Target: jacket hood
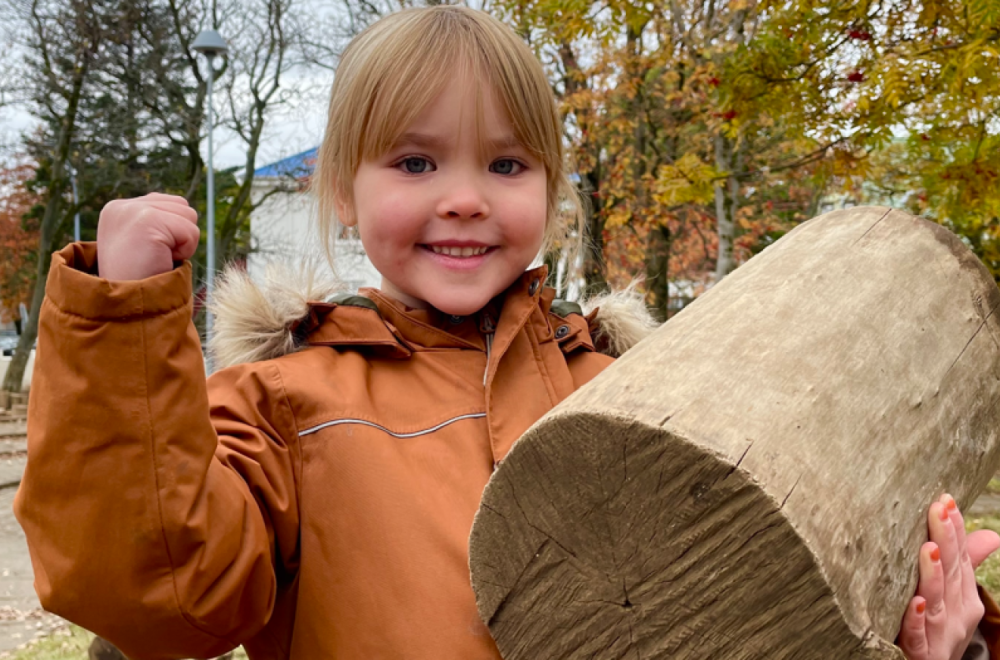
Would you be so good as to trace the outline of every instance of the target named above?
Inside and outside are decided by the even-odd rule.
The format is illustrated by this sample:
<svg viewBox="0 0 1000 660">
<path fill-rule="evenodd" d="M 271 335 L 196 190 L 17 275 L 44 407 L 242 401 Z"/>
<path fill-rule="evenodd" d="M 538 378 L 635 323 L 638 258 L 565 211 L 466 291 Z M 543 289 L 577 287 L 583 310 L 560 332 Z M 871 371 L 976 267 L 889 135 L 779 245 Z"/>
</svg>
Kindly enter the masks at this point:
<svg viewBox="0 0 1000 660">
<path fill-rule="evenodd" d="M 312 263 L 295 267 L 273 264 L 267 267 L 261 281 L 255 282 L 245 270 L 233 267 L 227 268 L 217 282 L 215 294 L 209 305 L 215 317 L 212 337 L 209 348 L 216 366 L 220 368 L 271 359 L 295 352 L 308 345 L 298 328 L 309 317 L 312 304 L 324 301 L 349 289 L 327 270 Z M 659 325 L 650 315 L 634 283 L 625 289 L 597 296 L 581 302 L 581 306 L 590 324 L 593 342 L 602 352 L 616 358 L 647 336 Z"/>
</svg>

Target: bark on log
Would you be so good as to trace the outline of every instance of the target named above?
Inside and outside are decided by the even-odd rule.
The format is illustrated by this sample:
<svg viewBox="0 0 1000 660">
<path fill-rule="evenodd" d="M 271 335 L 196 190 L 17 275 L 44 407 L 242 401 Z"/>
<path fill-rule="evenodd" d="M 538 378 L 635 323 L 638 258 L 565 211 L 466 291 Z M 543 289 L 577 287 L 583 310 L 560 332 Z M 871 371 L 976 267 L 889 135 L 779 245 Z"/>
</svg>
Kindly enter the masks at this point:
<svg viewBox="0 0 1000 660">
<path fill-rule="evenodd" d="M 945 490 L 966 507 L 986 484 L 1000 460 L 1000 325 L 996 315 L 1000 294 L 990 275 L 956 237 L 939 226 L 897 211 L 870 207 L 838 211 L 805 223 L 736 271 L 537 423 L 513 448 L 488 485 L 470 537 L 470 562 L 479 610 L 506 660 L 548 658 L 796 659 L 903 658 L 894 641 L 906 604 L 915 590 L 918 547 L 926 540 L 926 508 Z"/>
</svg>

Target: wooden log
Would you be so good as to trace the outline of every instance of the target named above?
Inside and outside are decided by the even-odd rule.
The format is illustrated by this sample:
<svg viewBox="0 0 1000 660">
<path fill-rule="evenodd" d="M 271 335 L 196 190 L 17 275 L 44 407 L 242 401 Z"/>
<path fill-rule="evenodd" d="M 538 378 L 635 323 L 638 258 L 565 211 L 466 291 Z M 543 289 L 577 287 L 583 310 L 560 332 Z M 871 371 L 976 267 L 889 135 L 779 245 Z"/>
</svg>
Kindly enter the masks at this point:
<svg viewBox="0 0 1000 660">
<path fill-rule="evenodd" d="M 486 490 L 470 537 L 470 566 L 479 610 L 506 660 L 549 658 L 796 659 L 903 658 L 894 641 L 905 607 L 915 590 L 918 547 L 926 540 L 926 507 L 945 490 L 966 507 L 985 486 L 1000 460 L 1000 335 L 998 287 L 976 258 L 946 229 L 898 211 L 869 207 L 837 211 L 803 224 L 725 279 L 528 430 L 495 473 Z"/>
</svg>

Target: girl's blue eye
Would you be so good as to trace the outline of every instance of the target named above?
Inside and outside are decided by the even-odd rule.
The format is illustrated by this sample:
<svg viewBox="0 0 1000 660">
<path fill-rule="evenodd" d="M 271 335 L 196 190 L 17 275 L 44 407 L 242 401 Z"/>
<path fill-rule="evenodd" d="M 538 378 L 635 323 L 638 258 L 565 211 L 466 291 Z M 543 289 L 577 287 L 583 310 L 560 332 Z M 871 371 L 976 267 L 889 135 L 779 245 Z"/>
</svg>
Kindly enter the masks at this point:
<svg viewBox="0 0 1000 660">
<path fill-rule="evenodd" d="M 494 162 L 490 165 L 490 171 L 503 175 L 512 175 L 520 173 L 525 167 L 519 162 L 513 159 L 501 159 Z"/>
<path fill-rule="evenodd" d="M 398 164 L 403 168 L 405 172 L 412 174 L 421 174 L 432 170 L 432 165 L 427 159 L 415 156 L 413 157 L 407 157 Z"/>
</svg>

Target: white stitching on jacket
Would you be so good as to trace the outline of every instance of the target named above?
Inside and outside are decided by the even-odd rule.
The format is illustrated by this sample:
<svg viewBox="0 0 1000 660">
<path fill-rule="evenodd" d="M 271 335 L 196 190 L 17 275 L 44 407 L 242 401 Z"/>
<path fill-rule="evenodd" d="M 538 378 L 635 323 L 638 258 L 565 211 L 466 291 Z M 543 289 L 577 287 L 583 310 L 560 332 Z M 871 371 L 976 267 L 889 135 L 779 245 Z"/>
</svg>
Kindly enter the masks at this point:
<svg viewBox="0 0 1000 660">
<path fill-rule="evenodd" d="M 456 417 L 445 421 L 435 426 L 428 429 L 409 433 L 396 433 L 380 425 L 364 420 L 347 418 L 326 422 L 299 432 L 299 437 L 314 433 L 327 427 L 344 424 L 359 424 L 372 427 L 380 430 L 396 438 L 411 438 L 435 432 L 440 429 L 455 422 L 467 419 L 483 418 L 486 417 L 486 413 L 473 413 Z"/>
</svg>

